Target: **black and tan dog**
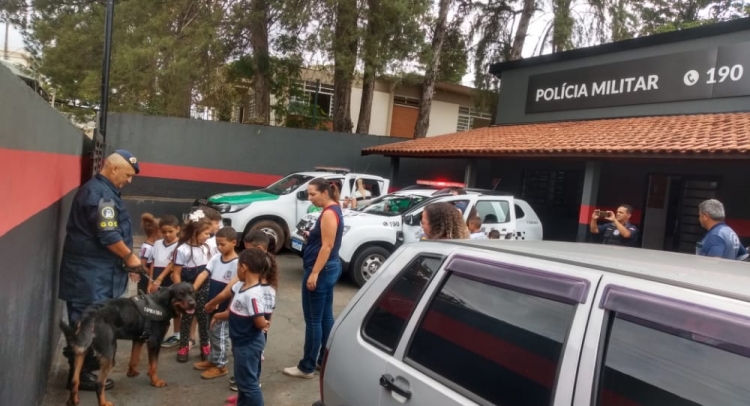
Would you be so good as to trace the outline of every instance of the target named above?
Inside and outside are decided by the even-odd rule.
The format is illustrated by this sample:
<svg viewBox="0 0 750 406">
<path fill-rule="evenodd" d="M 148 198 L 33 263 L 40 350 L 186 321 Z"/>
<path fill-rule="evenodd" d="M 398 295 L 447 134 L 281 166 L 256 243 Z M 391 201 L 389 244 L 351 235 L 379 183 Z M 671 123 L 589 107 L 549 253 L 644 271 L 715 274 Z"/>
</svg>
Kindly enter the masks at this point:
<svg viewBox="0 0 750 406">
<path fill-rule="evenodd" d="M 157 363 L 162 341 L 169 327 L 172 318 L 184 312 L 191 314 L 195 311 L 196 304 L 194 288 L 188 283 L 179 283 L 149 295 L 140 295 L 133 298 L 122 298 L 112 299 L 91 306 L 85 310 L 80 320 L 73 327 L 61 321 L 60 325 L 68 344 L 75 354 L 75 360 L 68 406 L 78 405 L 79 401 L 78 393 L 81 369 L 87 352 L 91 350 L 99 362 L 100 371 L 96 388 L 99 406 L 112 406 L 106 400 L 104 387 L 108 374 L 114 366 L 117 343 L 117 339 L 132 340 L 133 344 L 127 376 L 132 377 L 139 375 L 137 368 L 143 343 L 147 345 L 149 360 L 148 374 L 154 387 L 166 386 L 165 382 L 157 377 Z"/>
</svg>

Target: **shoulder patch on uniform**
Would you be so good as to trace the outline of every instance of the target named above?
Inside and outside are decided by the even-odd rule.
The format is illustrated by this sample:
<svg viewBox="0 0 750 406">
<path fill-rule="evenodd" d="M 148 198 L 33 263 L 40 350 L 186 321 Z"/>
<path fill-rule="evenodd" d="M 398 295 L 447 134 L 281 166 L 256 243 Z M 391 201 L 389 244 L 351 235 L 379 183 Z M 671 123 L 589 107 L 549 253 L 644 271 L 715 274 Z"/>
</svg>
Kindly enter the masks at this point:
<svg viewBox="0 0 750 406">
<path fill-rule="evenodd" d="M 115 202 L 110 199 L 103 198 L 99 200 L 98 211 L 98 215 L 97 228 L 101 231 L 112 231 L 118 229 L 117 212 Z"/>
</svg>

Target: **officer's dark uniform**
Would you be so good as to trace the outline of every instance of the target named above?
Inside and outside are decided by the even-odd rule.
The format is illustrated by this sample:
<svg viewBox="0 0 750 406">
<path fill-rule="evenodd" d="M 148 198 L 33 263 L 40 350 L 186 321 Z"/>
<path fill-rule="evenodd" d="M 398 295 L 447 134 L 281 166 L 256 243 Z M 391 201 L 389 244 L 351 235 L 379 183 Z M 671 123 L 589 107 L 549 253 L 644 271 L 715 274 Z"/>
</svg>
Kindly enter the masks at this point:
<svg viewBox="0 0 750 406">
<path fill-rule="evenodd" d="M 633 225 L 629 223 L 622 224 L 631 232 L 630 238 L 624 238 L 621 234 L 613 222 L 612 222 L 598 226 L 599 233 L 603 239 L 602 244 L 618 245 L 636 247 L 638 239 L 638 229 Z"/>
<path fill-rule="evenodd" d="M 74 198 L 68 218 L 59 279 L 60 285 L 58 298 L 66 302 L 69 322 L 72 325 L 78 321 L 86 307 L 94 303 L 121 296 L 127 288 L 128 273 L 123 270 L 123 262 L 118 256 L 109 250 L 106 246 L 122 241 L 132 250 L 133 241 L 132 222 L 121 198 L 120 191 L 104 175 L 98 174 L 80 187 Z M 124 150 L 114 151 L 125 158 L 138 174 L 139 165 L 133 155 Z M 89 372 L 98 369 L 98 362 L 88 355 L 83 370 Z M 72 361 L 72 353 L 67 347 L 63 353 Z M 81 390 L 87 384 L 82 373 L 81 382 Z M 92 377 L 88 373 L 86 378 Z"/>
</svg>

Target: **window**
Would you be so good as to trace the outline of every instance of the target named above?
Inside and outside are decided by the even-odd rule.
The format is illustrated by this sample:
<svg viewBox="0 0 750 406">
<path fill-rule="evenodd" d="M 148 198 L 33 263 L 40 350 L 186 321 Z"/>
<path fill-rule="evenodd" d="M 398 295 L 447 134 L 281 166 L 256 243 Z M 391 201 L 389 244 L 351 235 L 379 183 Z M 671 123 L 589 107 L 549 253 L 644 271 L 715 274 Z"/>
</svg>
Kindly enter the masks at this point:
<svg viewBox="0 0 750 406">
<path fill-rule="evenodd" d="M 271 194 L 281 195 L 285 195 L 293 192 L 297 190 L 300 186 L 309 181 L 313 179 L 313 177 L 304 175 L 296 174 L 292 174 L 278 181 L 261 190 Z"/>
<path fill-rule="evenodd" d="M 316 103 L 319 109 L 318 113 L 325 117 L 332 117 L 333 86 L 324 84 L 319 84 L 315 82 L 304 82 L 303 89 L 301 89 L 301 94 L 292 95 L 290 99 L 290 111 L 302 115 L 309 116 L 313 115 L 313 109 Z"/>
<path fill-rule="evenodd" d="M 358 178 L 357 180 L 361 179 L 365 190 L 366 190 L 365 195 L 367 196 L 361 196 L 361 193 L 358 193 L 358 189 L 355 183 L 355 179 L 350 179 L 349 184 L 352 196 L 356 196 L 357 200 L 368 200 L 372 198 L 379 197 L 381 194 L 382 186 L 382 182 L 372 179 L 362 178 Z"/>
<path fill-rule="evenodd" d="M 657 406 L 750 405 L 750 376 L 747 372 L 750 368 L 750 349 L 739 349 L 742 351 L 730 351 L 718 348 L 709 339 L 637 319 L 631 319 L 627 316 L 616 316 L 613 321 L 609 335 L 603 369 L 600 380 L 598 405 L 605 406 L 628 405 Z"/>
<path fill-rule="evenodd" d="M 562 357 L 564 342 L 575 312 L 575 306 L 502 288 L 453 273 L 434 298 L 414 335 L 407 352 L 408 363 L 470 397 L 479 398 L 496 405 L 547 406 L 551 404 L 558 366 Z"/>
<path fill-rule="evenodd" d="M 366 340 L 392 354 L 398 344 L 401 334 L 418 302 L 433 276 L 439 269 L 443 261 L 441 257 L 420 256 L 410 263 L 383 293 L 371 311 L 365 322 L 363 332 Z"/>
<path fill-rule="evenodd" d="M 419 108 L 420 103 L 420 99 L 404 96 L 394 96 L 394 97 L 393 101 L 394 105 L 406 106 L 410 107 Z"/>
<path fill-rule="evenodd" d="M 363 212 L 380 215 L 395 216 L 402 214 L 415 205 L 427 198 L 423 196 L 413 195 L 409 196 L 393 195 L 385 195 L 378 199 L 371 201 L 369 205 L 362 209 Z"/>
<path fill-rule="evenodd" d="M 499 201 L 478 201 L 476 207 L 477 215 L 482 220 L 483 224 L 490 224 L 505 223 L 510 221 L 509 209 L 509 205 L 508 201 L 503 200 Z"/>
<path fill-rule="evenodd" d="M 514 204 L 516 220 L 521 219 L 525 217 L 525 213 L 521 207 L 517 204 Z"/>
<path fill-rule="evenodd" d="M 492 118 L 491 113 L 480 112 L 475 108 L 460 106 L 457 125 L 457 132 L 465 131 L 477 128 L 488 127 Z"/>
</svg>

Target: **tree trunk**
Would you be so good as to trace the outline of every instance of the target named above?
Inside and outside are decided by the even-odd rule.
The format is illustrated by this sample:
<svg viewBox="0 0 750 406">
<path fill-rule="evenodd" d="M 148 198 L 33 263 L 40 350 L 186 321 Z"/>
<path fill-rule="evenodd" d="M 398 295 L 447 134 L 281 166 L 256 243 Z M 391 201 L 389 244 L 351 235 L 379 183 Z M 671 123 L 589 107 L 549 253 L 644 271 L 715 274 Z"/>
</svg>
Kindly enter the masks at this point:
<svg viewBox="0 0 750 406">
<path fill-rule="evenodd" d="M 364 41 L 364 72 L 362 94 L 358 121 L 356 133 L 361 134 L 368 134 L 370 125 L 376 75 L 377 73 L 376 65 L 378 57 L 378 47 L 379 43 L 378 39 L 379 29 L 378 24 L 379 0 L 368 0 L 369 9 L 369 13 L 366 37 Z"/>
<path fill-rule="evenodd" d="M 258 124 L 270 125 L 270 110 L 271 76 L 269 50 L 268 27 L 268 19 L 269 9 L 268 0 L 252 0 L 249 21 L 250 41 L 253 52 L 253 57 L 252 59 L 254 67 L 253 88 L 255 109 L 253 121 Z"/>
<path fill-rule="evenodd" d="M 530 20 L 534 13 L 535 7 L 535 0 L 524 0 L 524 6 L 520 18 L 518 27 L 514 37 L 510 56 L 510 60 L 516 60 L 522 58 L 522 53 L 530 22 Z"/>
<path fill-rule="evenodd" d="M 435 85 L 439 69 L 441 52 L 447 29 L 447 16 L 451 2 L 451 0 L 440 0 L 438 19 L 435 28 L 432 41 L 430 65 L 427 68 L 422 86 L 422 90 L 418 115 L 414 133 L 414 138 L 425 138 L 429 127 L 429 118 L 431 110 L 431 105 L 434 94 Z"/>
<path fill-rule="evenodd" d="M 350 110 L 351 90 L 354 68 L 356 63 L 358 47 L 357 26 L 357 0 L 338 0 L 336 8 L 336 19 L 333 44 L 334 58 L 334 84 L 333 107 L 333 130 L 339 132 L 351 132 L 353 127 Z"/>
</svg>

